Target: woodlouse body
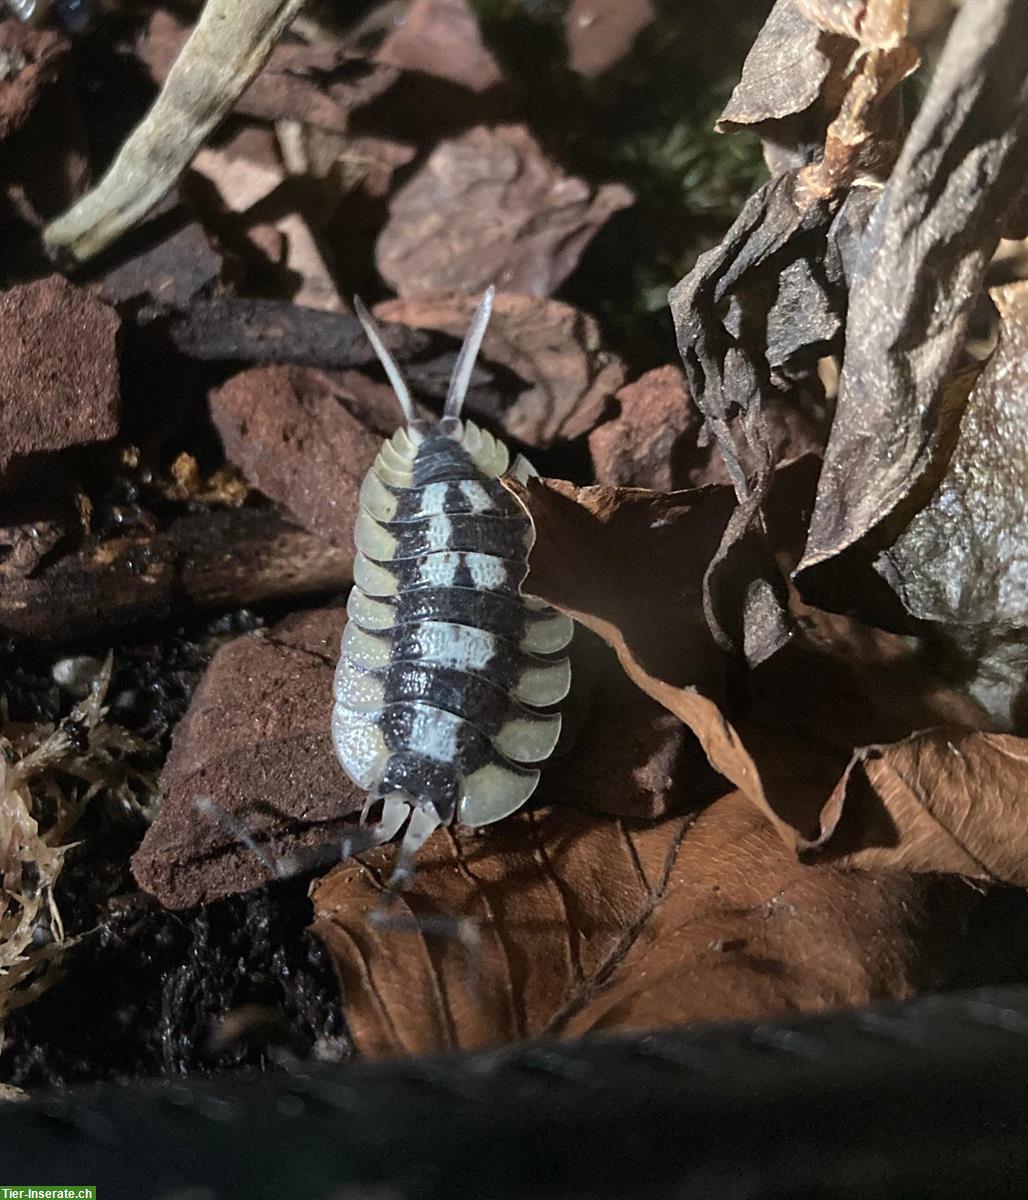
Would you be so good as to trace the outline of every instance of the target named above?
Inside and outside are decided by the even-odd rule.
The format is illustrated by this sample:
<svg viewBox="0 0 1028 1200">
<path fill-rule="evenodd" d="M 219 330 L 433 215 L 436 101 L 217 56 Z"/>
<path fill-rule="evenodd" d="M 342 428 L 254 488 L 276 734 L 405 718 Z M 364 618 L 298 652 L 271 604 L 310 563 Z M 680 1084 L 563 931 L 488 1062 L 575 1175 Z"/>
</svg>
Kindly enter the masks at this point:
<svg viewBox="0 0 1028 1200">
<path fill-rule="evenodd" d="M 528 801 L 540 777 L 537 765 L 551 754 L 560 730 L 560 715 L 546 711 L 565 697 L 571 680 L 568 659 L 555 657 L 571 640 L 572 621 L 521 592 L 533 532 L 525 509 L 500 479 L 509 471 L 509 453 L 501 442 L 458 415 L 491 306 L 491 290 L 479 310 L 457 363 L 443 419 L 435 426 L 415 419 L 407 390 L 365 311 L 358 309 L 407 415 L 408 424 L 384 444 L 363 485 L 355 540 L 358 552 L 335 688 L 332 733 L 337 756 L 350 777 L 368 792 L 368 804 L 383 801 L 374 840 L 386 841 L 407 824 L 397 874 L 403 875 L 417 849 L 436 826 L 455 820 L 475 828 L 504 818 Z M 511 473 L 523 480 L 532 470 L 520 456 Z"/>
</svg>

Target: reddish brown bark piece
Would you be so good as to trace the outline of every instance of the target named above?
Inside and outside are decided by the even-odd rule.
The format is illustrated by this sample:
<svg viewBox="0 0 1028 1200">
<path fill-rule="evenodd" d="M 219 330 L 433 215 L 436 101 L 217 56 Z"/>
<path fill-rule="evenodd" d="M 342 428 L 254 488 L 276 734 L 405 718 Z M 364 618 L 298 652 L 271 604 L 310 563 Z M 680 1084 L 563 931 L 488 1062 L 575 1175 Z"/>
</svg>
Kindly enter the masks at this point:
<svg viewBox="0 0 1028 1200">
<path fill-rule="evenodd" d="M 329 736 L 332 677 L 345 615 L 342 610 L 330 609 L 295 615 L 267 633 L 249 634 L 230 643 L 217 652 L 174 736 L 173 746 L 160 778 L 161 810 L 133 859 L 133 870 L 141 886 L 172 908 L 184 907 L 243 890 L 268 880 L 267 868 L 233 833 L 199 811 L 196 805 L 206 798 L 243 821 L 273 859 L 330 841 L 342 828 L 341 821 L 362 807 L 364 795 L 349 781 L 335 759 Z"/>
<path fill-rule="evenodd" d="M 732 791 L 695 819 L 680 816 L 649 827 L 559 810 L 520 814 L 477 838 L 440 830 L 423 849 L 410 891 L 377 923 L 368 918 L 382 903 L 388 851 L 337 868 L 315 889 L 315 929 L 331 950 L 342 982 L 349 1032 L 363 1055 L 425 1054 L 499 1044 L 537 1035 L 565 1037 L 674 1026 L 698 1020 L 765 1019 L 907 996 L 942 981 L 971 893 L 894 873 L 857 873 L 800 865 L 745 796 Z M 459 921 L 475 934 L 469 946 L 411 929 L 410 916 Z"/>
<path fill-rule="evenodd" d="M 694 441 L 703 417 L 691 402 L 682 371 L 672 365 L 652 370 L 619 391 L 615 397 L 621 407 L 618 417 L 595 428 L 589 436 L 589 446 L 597 482 L 615 486 L 644 487 L 667 492 L 684 483 L 677 475 L 674 462 L 676 445 L 682 438 Z"/>
<path fill-rule="evenodd" d="M 115 436 L 119 430 L 120 402 L 118 347 L 119 318 L 112 309 L 85 290 L 73 286 L 57 275 L 41 281 L 11 289 L 0 295 L 0 457 L 0 483 L 14 461 L 32 455 L 105 441 Z"/>
<path fill-rule="evenodd" d="M 633 203 L 634 196 L 621 184 L 604 184 L 594 193 L 586 181 L 568 176 L 545 156 L 525 125 L 474 129 L 460 137 L 440 143 L 423 166 L 393 198 L 389 219 L 377 242 L 376 262 L 382 276 L 403 296 L 449 287 L 475 292 L 493 283 L 502 290 L 540 297 L 550 296 L 574 269 L 587 244 L 613 214 Z"/>
<path fill-rule="evenodd" d="M 599 329 L 594 319 L 565 303 L 500 292 L 495 298 L 492 318 L 483 343 L 482 359 L 507 368 L 521 383 L 514 398 L 500 410 L 485 414 L 501 425 L 507 436 L 528 445 L 545 448 L 557 441 L 576 438 L 588 432 L 601 419 L 624 380 L 625 369 L 619 358 L 602 348 Z M 374 311 L 383 320 L 463 337 L 479 299 L 462 292 L 437 292 L 379 304 Z M 469 396 L 469 412 L 475 412 L 474 387 Z"/>
<path fill-rule="evenodd" d="M 658 491 L 731 484 L 732 480 L 716 442 L 707 432 L 702 415 L 691 399 L 683 372 L 677 367 L 669 366 L 653 369 L 615 394 L 621 410 L 617 416 L 594 429 L 588 440 L 597 482 L 605 485 L 648 488 Z M 827 434 L 823 421 L 789 400 L 770 397 L 761 408 L 774 463 L 782 466 L 809 454 L 821 454 Z M 740 439 L 736 454 L 743 468 L 752 475 L 756 466 Z"/>
<path fill-rule="evenodd" d="M 571 68 L 584 76 L 593 77 L 604 72 L 628 54 L 638 34 L 652 22 L 656 16 L 652 0 L 573 0 L 565 16 L 565 29 Z"/>
<path fill-rule="evenodd" d="M 282 43 L 275 47 L 264 69 L 234 106 L 236 112 L 266 120 L 291 119 L 337 132 L 346 132 L 352 110 L 374 100 L 392 85 L 398 74 L 394 68 L 374 64 L 349 52 L 335 49 L 331 46 Z M 163 84 L 190 32 L 164 9 L 153 14 L 138 48 L 139 57 L 158 84 Z"/>
<path fill-rule="evenodd" d="M 375 55 L 375 62 L 409 71 L 417 71 L 462 85 L 475 92 L 481 92 L 503 82 L 504 76 L 497 62 L 485 45 L 475 15 L 466 0 L 413 0 L 403 17 L 382 43 Z"/>
<path fill-rule="evenodd" d="M 0 142 L 21 127 L 34 109 L 42 93 L 56 81 L 68 58 L 70 44 L 66 38 L 54 30 L 33 29 L 14 19 L 0 20 Z"/>
<path fill-rule="evenodd" d="M 384 439 L 400 425 L 401 412 L 391 390 L 352 370 L 333 376 L 310 367 L 266 366 L 243 371 L 211 394 L 212 419 L 222 438 L 228 459 L 241 468 L 252 485 L 284 506 L 308 529 L 352 554 L 360 485 Z"/>
<path fill-rule="evenodd" d="M 95 286 L 100 296 L 112 306 L 144 301 L 160 307 L 183 308 L 196 298 L 220 294 L 226 272 L 226 257 L 200 223 L 183 210 L 174 213 L 175 204 L 171 202 L 168 216 L 175 223 L 170 231 L 155 242 L 151 241 L 137 253 L 132 253 L 104 273 Z"/>
<path fill-rule="evenodd" d="M 246 254 L 257 277 L 265 281 L 265 288 L 290 296 L 296 305 L 338 312 L 347 311 L 306 217 L 296 167 L 287 171 L 274 129 L 264 124 L 240 123 L 231 137 L 215 146 L 204 147 L 193 161 L 192 169 L 212 183 L 227 210 L 236 216 L 227 219 L 237 229 L 244 247 L 253 251 Z"/>
</svg>

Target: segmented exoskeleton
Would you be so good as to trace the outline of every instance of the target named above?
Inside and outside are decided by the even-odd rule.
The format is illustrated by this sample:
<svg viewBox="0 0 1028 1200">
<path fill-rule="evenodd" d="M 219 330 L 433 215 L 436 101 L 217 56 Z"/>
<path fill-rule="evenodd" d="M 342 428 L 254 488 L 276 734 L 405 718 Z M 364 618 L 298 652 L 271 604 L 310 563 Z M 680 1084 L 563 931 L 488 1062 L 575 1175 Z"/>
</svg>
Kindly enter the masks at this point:
<svg viewBox="0 0 1028 1200">
<path fill-rule="evenodd" d="M 339 761 L 350 777 L 368 792 L 368 805 L 383 804 L 373 840 L 386 841 L 406 826 L 394 879 L 403 880 L 419 847 L 437 826 L 456 820 L 473 828 L 490 824 L 516 811 L 531 797 L 539 778 L 538 764 L 551 754 L 560 731 L 560 715 L 541 711 L 562 701 L 571 683 L 568 659 L 554 657 L 572 639 L 572 620 L 520 592 L 533 535 L 527 512 L 500 479 L 509 471 L 509 453 L 500 441 L 460 415 L 475 361 L 490 316 L 494 290 L 490 289 L 479 306 L 455 366 L 441 421 L 418 420 L 407 388 L 366 309 L 357 301 L 357 312 L 403 408 L 407 424 L 383 445 L 362 486 L 354 577 L 335 688 L 332 734 Z M 510 473 L 522 481 L 534 472 L 520 455 Z"/>
</svg>

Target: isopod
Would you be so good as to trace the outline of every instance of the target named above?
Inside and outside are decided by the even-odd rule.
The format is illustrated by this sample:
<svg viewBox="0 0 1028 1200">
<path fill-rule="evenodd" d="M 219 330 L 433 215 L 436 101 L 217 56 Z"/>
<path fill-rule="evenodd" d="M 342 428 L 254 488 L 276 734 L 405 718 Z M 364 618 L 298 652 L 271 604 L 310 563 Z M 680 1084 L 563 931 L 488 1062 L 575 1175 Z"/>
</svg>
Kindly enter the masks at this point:
<svg viewBox="0 0 1028 1200">
<path fill-rule="evenodd" d="M 362 485 L 355 537 L 357 552 L 334 690 L 331 737 L 342 769 L 368 794 L 364 815 L 381 803 L 380 817 L 370 832 L 377 844 L 404 832 L 393 882 L 403 882 L 420 847 L 437 827 L 454 822 L 477 828 L 496 822 L 520 809 L 532 795 L 540 777 L 539 765 L 552 754 L 562 722 L 554 708 L 570 687 L 570 660 L 559 656 L 573 636 L 572 620 L 521 592 L 534 533 L 527 511 L 503 481 L 508 472 L 522 482 L 535 472 L 520 454 L 512 465 L 505 444 L 461 415 L 474 365 L 490 316 L 494 292 L 490 287 L 479 306 L 455 364 L 442 416 L 438 421 L 418 419 L 408 388 L 365 307 L 357 300 L 357 313 L 402 408 L 406 425 L 383 444 Z"/>
</svg>

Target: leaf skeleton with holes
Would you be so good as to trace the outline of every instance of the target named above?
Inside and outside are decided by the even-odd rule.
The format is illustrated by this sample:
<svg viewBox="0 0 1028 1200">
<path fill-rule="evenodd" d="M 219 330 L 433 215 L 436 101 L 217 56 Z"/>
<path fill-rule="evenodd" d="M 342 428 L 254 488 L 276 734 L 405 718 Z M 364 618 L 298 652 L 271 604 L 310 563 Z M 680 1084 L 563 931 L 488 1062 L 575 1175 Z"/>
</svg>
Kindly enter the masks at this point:
<svg viewBox="0 0 1028 1200">
<path fill-rule="evenodd" d="M 417 850 L 437 827 L 453 821 L 480 828 L 522 808 L 538 785 L 540 763 L 553 752 L 562 718 L 551 709 L 565 697 L 571 684 L 569 659 L 555 656 L 569 644 L 573 621 L 521 592 L 534 531 L 526 510 L 505 483 L 510 457 L 503 443 L 460 415 L 474 365 L 489 319 L 495 289 L 489 288 L 479 306 L 456 362 L 441 420 L 418 420 L 406 385 L 365 307 L 357 300 L 357 313 L 402 406 L 407 425 L 384 443 L 363 483 L 355 535 L 357 555 L 334 691 L 332 741 L 343 769 L 368 794 L 361 822 L 380 804 L 377 822 L 367 830 L 366 844 L 380 844 L 405 831 L 391 883 L 398 887 L 409 877 Z M 520 454 L 509 473 L 523 483 L 534 471 Z"/>
</svg>

